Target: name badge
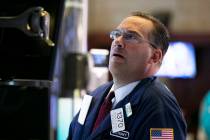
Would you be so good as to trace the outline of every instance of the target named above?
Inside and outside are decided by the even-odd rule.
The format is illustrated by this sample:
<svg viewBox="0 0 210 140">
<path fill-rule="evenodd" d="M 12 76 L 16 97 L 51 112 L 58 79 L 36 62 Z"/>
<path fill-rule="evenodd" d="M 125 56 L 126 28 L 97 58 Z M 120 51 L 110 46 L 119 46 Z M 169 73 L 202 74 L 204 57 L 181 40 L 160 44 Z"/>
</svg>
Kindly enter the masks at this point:
<svg viewBox="0 0 210 140">
<path fill-rule="evenodd" d="M 126 116 L 129 117 L 132 115 L 132 110 L 130 102 L 126 104 L 125 107 Z"/>
<path fill-rule="evenodd" d="M 92 96 L 88 95 L 84 95 L 83 101 L 82 101 L 80 113 L 78 118 L 78 122 L 82 125 L 84 125 L 85 120 L 90 106 L 92 100 Z"/>
<path fill-rule="evenodd" d="M 124 117 L 123 109 L 122 108 L 118 108 L 118 109 L 113 110 L 110 112 L 111 116 L 112 131 L 113 133 L 125 130 L 125 126 Z"/>
</svg>

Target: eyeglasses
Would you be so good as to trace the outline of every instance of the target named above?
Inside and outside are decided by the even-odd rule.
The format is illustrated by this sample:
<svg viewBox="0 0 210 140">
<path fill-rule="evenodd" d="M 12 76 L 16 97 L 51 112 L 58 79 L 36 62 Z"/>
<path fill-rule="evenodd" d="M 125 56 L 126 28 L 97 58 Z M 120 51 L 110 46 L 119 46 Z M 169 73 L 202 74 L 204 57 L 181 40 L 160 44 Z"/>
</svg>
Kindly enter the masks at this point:
<svg viewBox="0 0 210 140">
<path fill-rule="evenodd" d="M 125 41 L 131 43 L 145 43 L 145 42 L 149 44 L 154 48 L 156 49 L 157 48 L 155 44 L 149 41 L 142 38 L 137 32 L 128 30 L 117 29 L 110 32 L 110 38 L 114 40 L 121 36 L 122 36 Z"/>
</svg>

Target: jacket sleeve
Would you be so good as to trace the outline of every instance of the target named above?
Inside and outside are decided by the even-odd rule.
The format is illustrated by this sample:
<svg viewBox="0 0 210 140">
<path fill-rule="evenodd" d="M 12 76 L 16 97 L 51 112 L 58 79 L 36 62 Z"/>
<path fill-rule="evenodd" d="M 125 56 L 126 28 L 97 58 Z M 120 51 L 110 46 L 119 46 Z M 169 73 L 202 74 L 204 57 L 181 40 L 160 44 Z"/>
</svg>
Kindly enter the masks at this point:
<svg viewBox="0 0 210 140">
<path fill-rule="evenodd" d="M 152 131 L 153 130 L 157 129 L 163 131 L 161 130 L 168 129 L 172 129 L 173 131 L 172 136 L 173 134 L 174 140 L 186 140 L 186 126 L 185 122 L 180 114 L 176 114 L 176 112 L 171 111 L 163 109 L 164 110 L 155 110 L 150 112 L 144 122 L 137 124 L 140 126 L 136 126 L 139 128 L 136 133 L 135 140 L 139 139 L 143 140 L 147 140 L 151 139 Z"/>
</svg>

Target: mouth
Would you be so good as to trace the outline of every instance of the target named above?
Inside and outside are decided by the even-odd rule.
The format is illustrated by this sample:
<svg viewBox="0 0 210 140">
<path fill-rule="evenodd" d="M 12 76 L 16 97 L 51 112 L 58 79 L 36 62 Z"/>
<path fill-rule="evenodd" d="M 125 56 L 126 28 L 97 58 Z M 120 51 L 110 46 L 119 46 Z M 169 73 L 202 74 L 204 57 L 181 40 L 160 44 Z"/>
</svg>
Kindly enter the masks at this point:
<svg viewBox="0 0 210 140">
<path fill-rule="evenodd" d="M 114 52 L 113 56 L 116 57 L 124 58 L 121 54 L 115 53 Z"/>
</svg>

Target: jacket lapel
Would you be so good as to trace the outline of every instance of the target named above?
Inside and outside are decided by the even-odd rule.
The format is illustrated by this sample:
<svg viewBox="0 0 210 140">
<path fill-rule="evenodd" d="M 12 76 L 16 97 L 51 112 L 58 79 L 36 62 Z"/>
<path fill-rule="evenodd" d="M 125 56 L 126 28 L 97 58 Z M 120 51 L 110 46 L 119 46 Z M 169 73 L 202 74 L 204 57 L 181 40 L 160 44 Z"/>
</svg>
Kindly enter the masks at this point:
<svg viewBox="0 0 210 140">
<path fill-rule="evenodd" d="M 150 83 L 156 79 L 156 77 L 148 77 L 150 78 L 146 78 L 141 81 L 133 90 L 129 95 L 128 97 L 130 101 L 129 102 L 134 106 L 138 105 L 143 94 L 145 90 L 150 84 Z"/>
<path fill-rule="evenodd" d="M 84 138 L 87 138 L 91 136 L 89 135 L 92 135 L 101 131 L 103 130 L 101 129 L 95 129 L 98 131 L 92 132 L 92 129 L 95 122 L 96 117 L 98 116 L 98 112 L 102 103 L 104 100 L 104 99 L 108 93 L 112 85 L 112 83 L 110 83 L 103 88 L 98 91 L 95 92 L 96 96 L 93 95 L 93 100 L 92 102 L 94 103 L 91 103 L 90 112 L 89 112 L 87 117 L 86 120 L 84 127 L 84 131 L 83 132 L 85 133 Z M 104 121 L 111 120 L 107 118 L 109 117 L 107 116 Z M 105 124 L 101 125 L 102 126 Z M 100 96 L 97 96 L 98 95 Z"/>
<path fill-rule="evenodd" d="M 98 128 L 93 131 L 91 135 L 91 138 L 94 138 L 104 132 L 105 130 L 110 129 L 111 129 L 111 120 L 110 115 L 109 113 L 101 123 Z"/>
</svg>

